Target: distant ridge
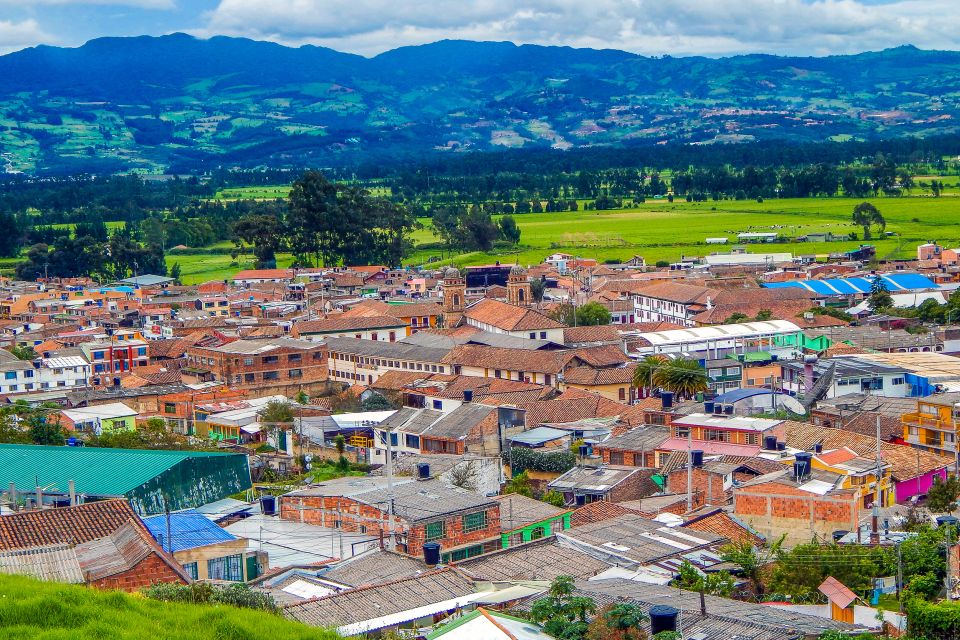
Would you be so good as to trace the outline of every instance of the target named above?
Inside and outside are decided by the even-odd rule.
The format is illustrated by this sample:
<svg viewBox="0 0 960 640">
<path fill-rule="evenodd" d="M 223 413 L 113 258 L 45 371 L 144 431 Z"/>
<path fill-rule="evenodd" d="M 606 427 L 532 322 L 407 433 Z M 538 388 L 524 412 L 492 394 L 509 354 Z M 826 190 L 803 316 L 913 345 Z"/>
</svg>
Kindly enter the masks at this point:
<svg viewBox="0 0 960 640">
<path fill-rule="evenodd" d="M 159 37 L 99 38 L 76 48 L 37 46 L 0 57 L 0 167 L 27 172 L 140 168 L 155 171 L 175 166 L 335 163 L 362 155 L 382 156 L 522 148 L 567 149 L 599 145 L 736 143 L 757 140 L 815 141 L 957 133 L 959 112 L 960 52 L 927 51 L 908 45 L 876 52 L 819 58 L 743 55 L 726 58 L 647 57 L 621 51 L 449 40 L 397 49 L 368 58 L 311 45 L 297 48 L 240 38 L 216 37 L 204 41 L 182 33 Z"/>
</svg>

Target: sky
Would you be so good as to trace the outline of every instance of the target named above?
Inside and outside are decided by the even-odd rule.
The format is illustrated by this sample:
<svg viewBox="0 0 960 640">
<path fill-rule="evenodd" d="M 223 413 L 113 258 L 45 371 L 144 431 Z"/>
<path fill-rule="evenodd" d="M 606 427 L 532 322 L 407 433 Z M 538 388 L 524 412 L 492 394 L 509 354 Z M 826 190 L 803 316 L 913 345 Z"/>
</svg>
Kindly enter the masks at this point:
<svg viewBox="0 0 960 640">
<path fill-rule="evenodd" d="M 39 44 L 77 46 L 90 39 L 105 36 L 158 35 L 181 31 L 201 37 L 224 35 L 270 40 L 288 45 L 316 44 L 368 56 L 401 46 L 420 44 L 449 38 L 619 49 L 647 55 L 698 55 L 719 56 L 755 52 L 791 55 L 819 55 L 851 53 L 909 44 L 928 49 L 960 49 L 960 2 L 954 0 L 213 0 L 0 0 L 0 54 Z"/>
</svg>

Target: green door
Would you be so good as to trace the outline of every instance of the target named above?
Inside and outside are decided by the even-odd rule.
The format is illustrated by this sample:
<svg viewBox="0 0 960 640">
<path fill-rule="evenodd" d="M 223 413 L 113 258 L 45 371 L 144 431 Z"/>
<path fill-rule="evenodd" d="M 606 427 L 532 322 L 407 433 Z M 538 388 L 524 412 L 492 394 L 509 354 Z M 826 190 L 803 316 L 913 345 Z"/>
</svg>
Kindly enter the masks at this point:
<svg viewBox="0 0 960 640">
<path fill-rule="evenodd" d="M 251 555 L 246 558 L 246 581 L 252 580 L 258 577 L 258 570 L 257 559 L 255 555 Z"/>
</svg>

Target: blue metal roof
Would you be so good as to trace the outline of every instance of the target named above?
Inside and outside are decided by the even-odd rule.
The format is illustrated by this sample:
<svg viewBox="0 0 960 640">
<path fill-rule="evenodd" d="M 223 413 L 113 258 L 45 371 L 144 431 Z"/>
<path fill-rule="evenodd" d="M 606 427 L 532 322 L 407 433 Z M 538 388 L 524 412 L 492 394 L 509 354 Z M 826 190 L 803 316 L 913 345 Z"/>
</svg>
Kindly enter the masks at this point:
<svg viewBox="0 0 960 640">
<path fill-rule="evenodd" d="M 938 285 L 924 275 L 909 273 L 907 274 L 889 274 L 870 277 L 861 277 L 837 279 L 813 280 L 800 280 L 784 282 L 765 283 L 763 286 L 767 288 L 799 288 L 822 295 L 836 295 L 869 294 L 874 278 L 879 277 L 891 293 L 924 289 L 937 289 Z"/>
<path fill-rule="evenodd" d="M 202 514 L 194 510 L 186 510 L 170 513 L 170 535 L 168 540 L 167 515 L 159 515 L 143 518 L 144 523 L 151 534 L 164 548 L 171 552 L 176 552 L 228 541 L 236 540 L 235 536 L 226 531 Z"/>
</svg>

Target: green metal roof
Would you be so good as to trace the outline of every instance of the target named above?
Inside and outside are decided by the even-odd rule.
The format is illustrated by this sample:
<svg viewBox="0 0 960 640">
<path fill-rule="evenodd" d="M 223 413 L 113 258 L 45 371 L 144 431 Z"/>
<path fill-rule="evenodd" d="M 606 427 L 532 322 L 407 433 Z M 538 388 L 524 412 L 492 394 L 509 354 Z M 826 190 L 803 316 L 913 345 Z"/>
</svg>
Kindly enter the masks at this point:
<svg viewBox="0 0 960 640">
<path fill-rule="evenodd" d="M 12 481 L 20 492 L 32 492 L 38 484 L 48 493 L 67 493 L 69 480 L 75 480 L 77 494 L 93 496 L 122 496 L 130 494 L 184 463 L 206 462 L 212 473 L 226 465 L 236 468 L 242 458 L 242 466 L 246 468 L 246 458 L 241 454 L 184 451 L 138 450 L 83 447 L 0 444 L 0 487 L 7 488 Z"/>
</svg>

